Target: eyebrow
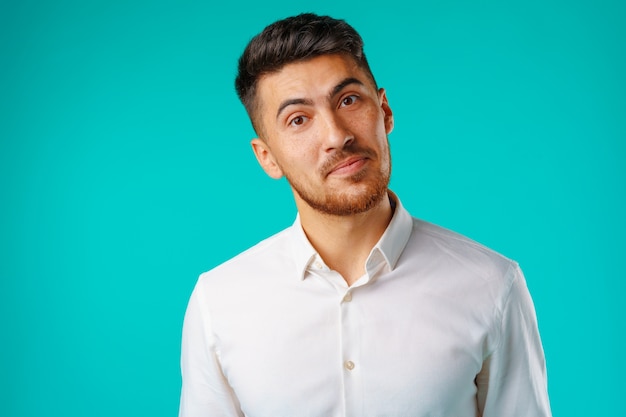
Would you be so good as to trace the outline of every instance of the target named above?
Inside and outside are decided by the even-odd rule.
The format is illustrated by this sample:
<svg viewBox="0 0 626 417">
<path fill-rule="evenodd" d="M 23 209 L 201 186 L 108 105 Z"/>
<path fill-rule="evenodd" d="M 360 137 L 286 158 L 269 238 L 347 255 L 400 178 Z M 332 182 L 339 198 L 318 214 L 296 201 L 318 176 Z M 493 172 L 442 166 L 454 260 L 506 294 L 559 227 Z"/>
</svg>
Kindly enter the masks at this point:
<svg viewBox="0 0 626 417">
<path fill-rule="evenodd" d="M 356 84 L 362 86 L 365 84 L 356 78 L 350 77 L 343 80 L 333 88 L 328 96 L 329 99 L 333 97 L 343 90 L 347 86 L 352 84 Z M 295 98 L 289 99 L 283 101 L 279 106 L 276 114 L 276 118 L 278 118 L 284 109 L 289 106 L 294 105 L 302 104 L 307 105 L 311 105 L 313 104 L 312 100 L 303 98 Z"/>
<path fill-rule="evenodd" d="M 333 88 L 331 92 L 328 97 L 331 98 L 338 94 L 339 93 L 347 86 L 352 84 L 356 84 L 362 86 L 365 84 L 359 80 L 358 79 L 353 77 L 350 77 L 343 80 Z"/>
<path fill-rule="evenodd" d="M 287 107 L 291 105 L 299 105 L 297 104 L 311 105 L 312 101 L 308 99 L 298 98 L 294 98 L 296 99 L 288 99 L 282 102 L 279 107 L 277 111 L 277 112 L 276 116 L 277 120 L 283 110 Z"/>
</svg>

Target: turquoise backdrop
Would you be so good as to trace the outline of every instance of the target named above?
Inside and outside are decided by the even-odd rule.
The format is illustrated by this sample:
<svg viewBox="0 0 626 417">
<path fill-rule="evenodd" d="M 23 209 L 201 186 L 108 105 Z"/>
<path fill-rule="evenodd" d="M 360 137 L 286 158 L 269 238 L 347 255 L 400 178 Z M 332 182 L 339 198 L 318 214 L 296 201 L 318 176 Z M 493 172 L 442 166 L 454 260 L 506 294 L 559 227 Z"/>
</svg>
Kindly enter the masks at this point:
<svg viewBox="0 0 626 417">
<path fill-rule="evenodd" d="M 386 87 L 397 125 L 390 138 L 394 159 L 392 187 L 413 215 L 459 231 L 520 262 L 534 298 L 548 364 L 549 388 L 555 417 L 623 416 L 626 405 L 625 313 L 626 85 L 626 3 L 622 1 L 397 1 L 346 2 L 322 0 L 304 5 L 286 1 L 262 2 L 4 0 L 0 4 L 0 413 L 8 417 L 176 416 L 180 386 L 179 345 L 184 308 L 198 275 L 294 221 L 295 209 L 286 182 L 267 179 L 248 148 L 253 132 L 233 89 L 236 60 L 250 38 L 273 20 L 308 10 L 346 19 L 363 34 L 370 63 L 380 85 Z"/>
</svg>

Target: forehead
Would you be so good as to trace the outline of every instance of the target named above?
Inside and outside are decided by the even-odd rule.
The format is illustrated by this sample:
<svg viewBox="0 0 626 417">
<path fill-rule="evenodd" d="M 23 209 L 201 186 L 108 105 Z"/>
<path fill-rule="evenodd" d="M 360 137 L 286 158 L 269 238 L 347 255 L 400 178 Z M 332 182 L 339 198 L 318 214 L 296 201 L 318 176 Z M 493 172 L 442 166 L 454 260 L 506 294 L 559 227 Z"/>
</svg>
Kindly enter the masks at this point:
<svg viewBox="0 0 626 417">
<path fill-rule="evenodd" d="M 287 64 L 278 71 L 263 75 L 259 80 L 257 86 L 257 98 L 263 118 L 266 114 L 274 112 L 283 100 L 290 99 L 308 99 L 313 100 L 326 97 L 339 83 L 347 78 L 356 78 L 369 88 L 376 91 L 371 78 L 356 62 L 353 58 L 345 55 L 324 55 L 303 61 Z"/>
</svg>

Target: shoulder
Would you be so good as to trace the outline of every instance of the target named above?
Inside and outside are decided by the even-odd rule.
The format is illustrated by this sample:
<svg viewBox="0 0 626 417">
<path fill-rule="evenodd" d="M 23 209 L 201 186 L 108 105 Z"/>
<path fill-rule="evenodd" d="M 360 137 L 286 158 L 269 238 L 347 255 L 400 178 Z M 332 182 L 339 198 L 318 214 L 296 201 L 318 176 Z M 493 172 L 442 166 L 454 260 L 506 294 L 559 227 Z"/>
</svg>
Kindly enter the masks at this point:
<svg viewBox="0 0 626 417">
<path fill-rule="evenodd" d="M 198 280 L 197 287 L 215 286 L 232 284 L 237 285 L 250 280 L 254 277 L 270 274 L 278 268 L 284 269 L 286 265 L 290 260 L 290 243 L 292 240 L 292 227 L 289 227 L 263 240 L 251 247 L 219 265 L 201 274 Z"/>
<path fill-rule="evenodd" d="M 443 309 L 445 305 L 452 311 L 458 311 L 462 315 L 478 323 L 483 323 L 483 328 L 488 329 L 493 337 L 488 344 L 493 348 L 499 337 L 501 319 L 512 294 L 526 283 L 517 262 L 463 235 L 445 228 L 414 218 L 411 237 L 403 255 L 405 271 L 413 273 L 418 282 L 438 303 L 438 308 Z"/>
<path fill-rule="evenodd" d="M 445 228 L 413 217 L 413 229 L 409 243 L 407 247 L 412 256 L 418 256 L 430 259 L 455 276 L 463 277 L 468 276 L 488 282 L 497 281 L 505 287 L 510 286 L 518 273 L 519 268 L 517 262 L 466 236 Z"/>
</svg>

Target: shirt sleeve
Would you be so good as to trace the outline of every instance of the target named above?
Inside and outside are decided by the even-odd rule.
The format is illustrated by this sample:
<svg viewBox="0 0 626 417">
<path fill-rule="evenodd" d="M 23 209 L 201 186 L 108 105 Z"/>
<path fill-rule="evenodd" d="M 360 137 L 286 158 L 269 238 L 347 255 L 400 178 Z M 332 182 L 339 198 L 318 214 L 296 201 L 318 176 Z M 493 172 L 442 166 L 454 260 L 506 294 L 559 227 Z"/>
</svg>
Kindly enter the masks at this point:
<svg viewBox="0 0 626 417">
<path fill-rule="evenodd" d="M 547 390 L 547 380 L 544 354 L 538 330 L 535 311 L 524 277 L 518 266 L 514 265 L 509 269 L 511 288 L 501 308 L 499 335 L 495 349 L 485 358 L 482 369 L 476 379 L 479 415 L 483 417 L 550 417 L 551 413 Z"/>
<path fill-rule="evenodd" d="M 201 288 L 197 286 L 190 299 L 184 319 L 181 352 L 182 389 L 180 402 L 179 417 L 243 417 L 239 404 L 221 369 L 215 347 L 215 343 L 207 307 L 203 300 Z"/>
</svg>

